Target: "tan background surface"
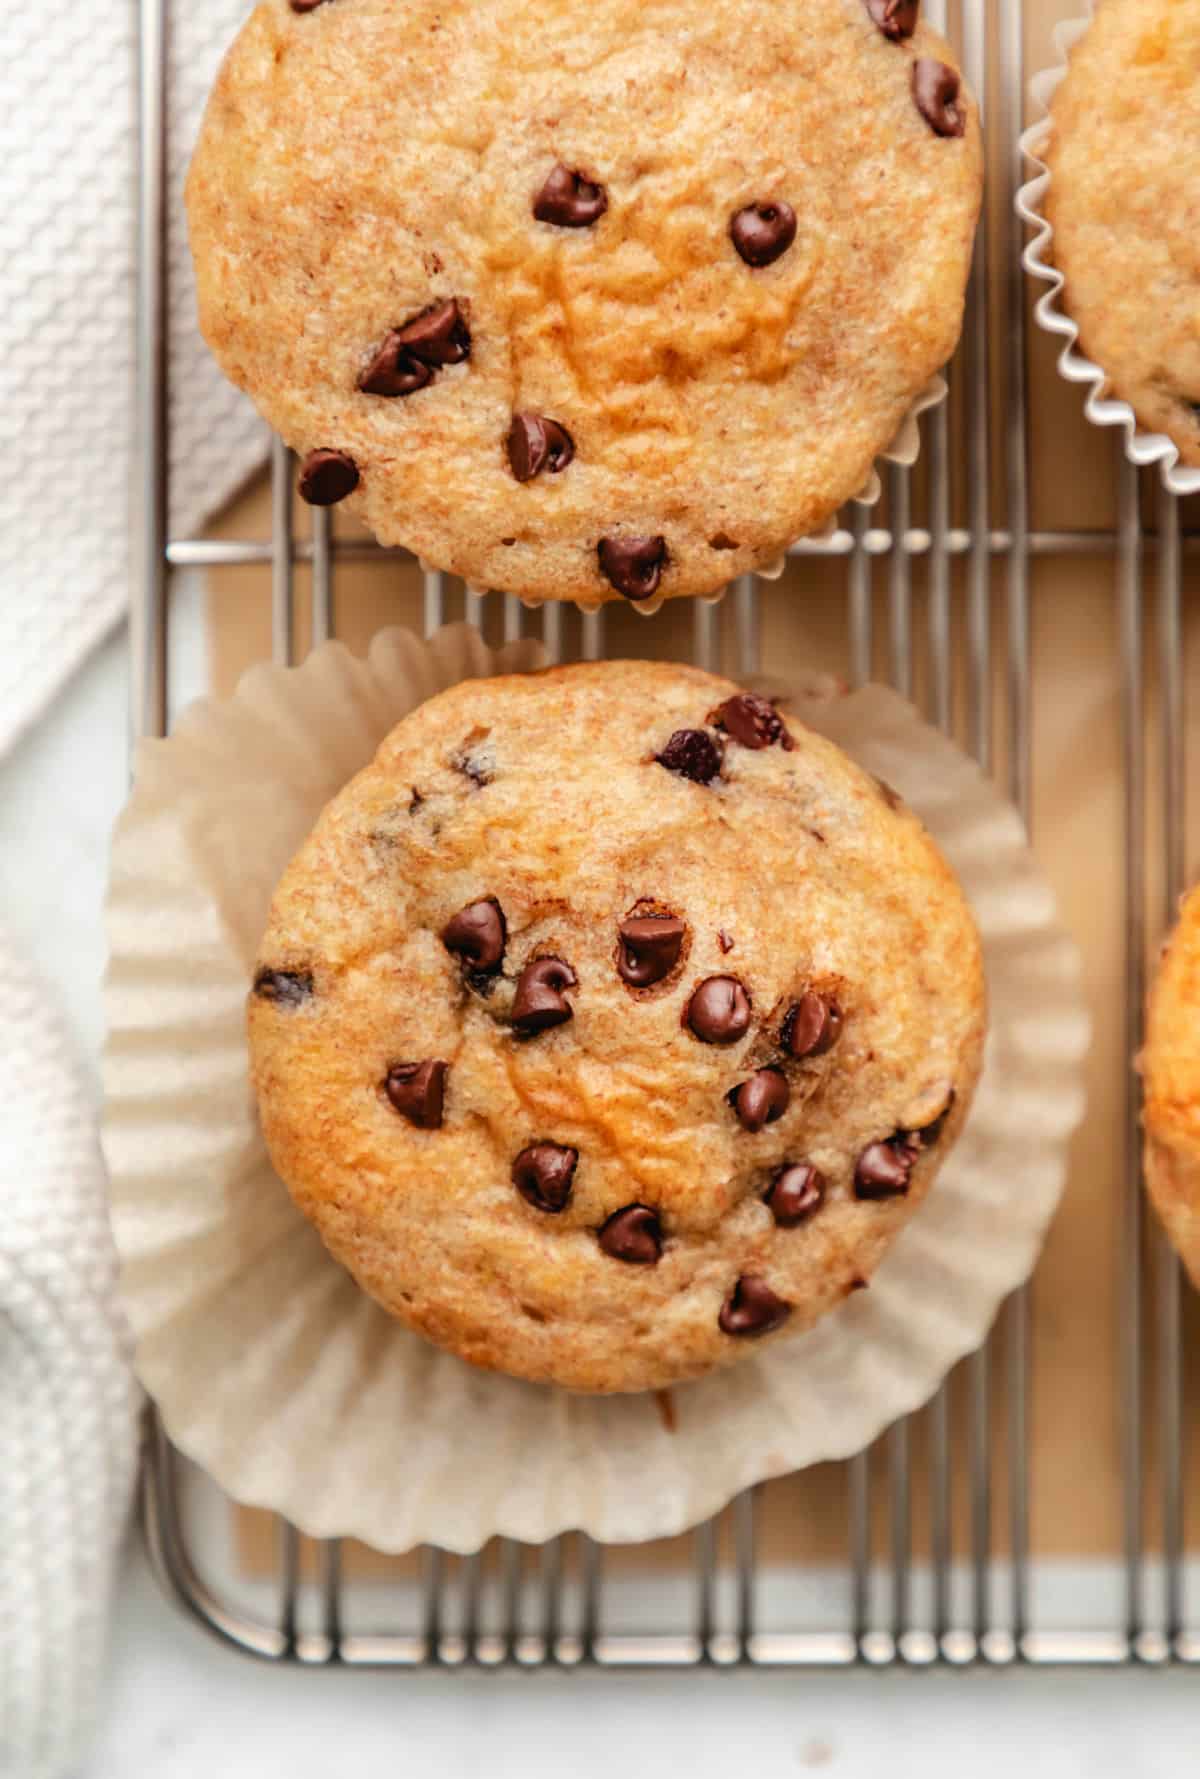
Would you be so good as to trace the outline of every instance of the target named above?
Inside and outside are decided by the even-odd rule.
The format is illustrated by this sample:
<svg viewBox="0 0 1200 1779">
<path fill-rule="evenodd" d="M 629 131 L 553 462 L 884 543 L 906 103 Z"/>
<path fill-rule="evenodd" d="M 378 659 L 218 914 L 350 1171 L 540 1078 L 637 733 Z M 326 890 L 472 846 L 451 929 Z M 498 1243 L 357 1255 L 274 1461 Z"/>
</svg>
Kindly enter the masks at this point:
<svg viewBox="0 0 1200 1779">
<path fill-rule="evenodd" d="M 1121 677 L 1115 559 L 1096 554 L 1035 560 L 1032 570 L 1034 843 L 1083 951 L 1096 1036 L 1090 1067 L 1090 1112 L 1075 1147 L 1070 1186 L 1033 1286 L 1032 1534 L 1035 1551 L 1059 1554 L 1114 1554 L 1120 1547 L 1122 1516 L 1120 1370 L 1128 1350 L 1129 1328 L 1123 1309 L 1124 1096 L 1128 1069 L 1123 1020 L 1125 917 Z M 1109 530 L 1115 519 L 1116 445 L 1083 419 L 1081 396 L 1054 373 L 1054 343 L 1032 325 L 1029 338 L 1031 522 L 1037 529 Z M 763 662 L 773 672 L 848 671 L 844 562 L 794 561 L 784 582 L 762 593 Z M 760 1520 L 763 1555 L 837 1562 L 846 1552 L 845 1472 L 831 1468 L 768 1487 Z M 401 557 L 340 564 L 336 579 L 337 634 L 358 651 L 383 624 L 421 625 L 421 588 L 416 564 Z M 269 570 L 225 569 L 210 576 L 214 684 L 227 692 L 245 666 L 271 650 Z M 1010 255 L 1006 168 L 996 165 L 991 197 L 992 526 L 1004 526 L 1006 278 Z M 1150 885 L 1149 947 L 1163 928 L 1154 680 L 1155 551 L 1146 557 L 1145 624 L 1150 751 L 1145 848 Z M 608 610 L 607 653 L 686 657 L 691 653 L 693 612 L 680 601 L 647 622 L 623 606 Z M 1006 1352 L 1002 1325 L 992 1364 L 993 1547 L 1002 1557 L 1006 1541 Z M 1005 758 L 1007 565 L 1001 557 L 992 566 L 992 618 L 996 760 L 1001 777 Z M 955 1553 L 967 1552 L 966 1377 L 952 1379 Z M 1074 14 L 1071 0 L 1033 0 L 1027 7 L 1027 68 L 1048 65 L 1051 24 Z M 214 537 L 269 537 L 269 499 L 257 486 L 212 528 Z M 914 1549 L 928 1549 L 927 1414 L 914 1423 Z M 956 569 L 954 607 L 957 732 L 967 735 L 963 582 Z M 887 561 L 875 565 L 875 672 L 887 677 Z M 1156 1537 L 1153 1368 L 1147 1357 L 1147 1529 Z M 914 571 L 914 630 L 918 696 L 925 688 L 924 573 Z M 1185 618 L 1193 644 L 1200 555 L 1185 558 Z M 266 1525 L 246 1515 L 243 1545 L 256 1566 L 268 1551 Z M 962 453 L 952 448 L 955 523 L 967 521 Z M 297 573 L 298 648 L 307 647 L 307 570 Z M 733 600 L 721 609 L 724 666 L 734 670 Z M 872 1492 L 879 1549 L 888 1537 L 885 1486 Z M 1146 1267 L 1148 1346 L 1152 1347 L 1156 1278 L 1152 1251 Z M 919 524 L 926 509 L 925 475 L 917 468 L 912 515 Z M 1194 1349 L 1200 1314 L 1188 1294 L 1184 1341 Z M 578 618 L 572 611 L 564 626 L 565 653 L 577 650 Z M 1200 1492 L 1200 1441 L 1194 1441 L 1189 1494 Z M 961 437 L 962 378 L 952 409 L 953 437 Z M 1144 480 L 1146 523 L 1154 525 L 1154 482 Z M 881 1486 L 888 1470 L 885 1444 L 871 1459 Z M 446 615 L 460 615 L 462 589 L 451 587 Z M 1200 526 L 1199 501 L 1184 509 L 1184 524 Z M 491 601 L 486 626 L 499 630 L 499 601 Z M 1187 1419 L 1194 1422 L 1200 1402 L 1194 1378 Z M 1189 835 L 1188 870 L 1200 863 Z M 526 630 L 538 633 L 537 615 L 525 614 Z"/>
</svg>

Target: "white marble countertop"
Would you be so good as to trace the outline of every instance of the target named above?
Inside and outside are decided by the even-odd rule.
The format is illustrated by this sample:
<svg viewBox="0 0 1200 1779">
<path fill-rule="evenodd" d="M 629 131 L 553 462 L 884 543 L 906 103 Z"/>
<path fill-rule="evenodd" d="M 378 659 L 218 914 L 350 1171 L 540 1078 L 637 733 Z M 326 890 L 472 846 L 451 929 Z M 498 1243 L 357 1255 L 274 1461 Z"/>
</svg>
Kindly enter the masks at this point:
<svg viewBox="0 0 1200 1779">
<path fill-rule="evenodd" d="M 585 1674 L 316 1674 L 265 1669 L 220 1648 L 177 1614 L 159 1594 L 134 1541 L 122 1592 L 105 1722 L 84 1779 L 324 1779 L 334 1773 L 400 1771 L 462 1779 L 531 1779 L 684 1772 L 694 1779 L 732 1779 L 743 1767 L 777 1776 L 817 1771 L 854 1779 L 919 1772 L 923 1779 L 986 1779 L 1016 1770 L 1063 1779 L 1179 1779 L 1194 1771 L 1200 1685 L 1195 1675 L 1136 1672 L 607 1675 Z M 46 721 L 0 769 L 0 912 L 56 989 L 85 1050 L 94 1056 L 100 1038 L 101 902 L 108 831 L 123 795 L 126 769 L 126 682 L 123 644 L 117 640 L 91 663 Z"/>
</svg>

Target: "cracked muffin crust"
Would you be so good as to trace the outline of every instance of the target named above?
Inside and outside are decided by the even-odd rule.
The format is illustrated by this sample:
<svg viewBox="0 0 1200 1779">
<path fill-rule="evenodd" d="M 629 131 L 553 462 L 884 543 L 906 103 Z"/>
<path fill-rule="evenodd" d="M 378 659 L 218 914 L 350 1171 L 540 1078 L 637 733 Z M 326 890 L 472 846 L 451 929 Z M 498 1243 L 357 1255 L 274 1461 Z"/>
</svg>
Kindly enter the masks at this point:
<svg viewBox="0 0 1200 1779">
<path fill-rule="evenodd" d="M 712 592 L 818 527 L 864 483 L 914 399 L 956 345 L 983 176 L 977 109 L 913 0 L 561 0 L 552 8 L 527 0 L 264 0 L 230 50 L 210 102 L 187 189 L 202 329 L 223 367 L 304 460 L 300 491 L 317 505 L 345 501 L 385 544 L 401 544 L 474 584 L 549 599 L 649 598 Z"/>
<path fill-rule="evenodd" d="M 738 1360 L 780 1330 L 801 1331 L 866 1283 L 931 1184 L 969 1109 L 982 1058 L 986 998 L 977 933 L 956 881 L 915 816 L 831 744 L 730 683 L 694 669 L 645 663 L 598 663 L 457 686 L 409 715 L 323 815 L 276 891 L 248 1013 L 254 1083 L 272 1161 L 338 1261 L 394 1316 L 473 1363 L 587 1392 L 661 1388 Z"/>
<path fill-rule="evenodd" d="M 1200 1285 L 1200 889 L 1195 889 L 1182 901 L 1178 926 L 1164 949 L 1149 1000 L 1147 1040 L 1139 1065 L 1144 1078 L 1145 1173 L 1150 1194 L 1172 1242 L 1181 1255 L 1195 1284 Z"/>
<path fill-rule="evenodd" d="M 1082 350 L 1105 371 L 1112 392 L 1132 406 L 1142 426 L 1171 437 L 1187 465 L 1200 466 L 1200 186 L 1195 147 L 1200 131 L 1200 9 L 1190 0 L 1105 0 L 1088 31 L 1072 51 L 1069 68 L 1052 101 L 1052 135 L 1043 156 L 1052 173 L 1043 206 L 1054 231 L 1053 256 L 1066 281 L 1062 302 L 1079 329 Z"/>
</svg>

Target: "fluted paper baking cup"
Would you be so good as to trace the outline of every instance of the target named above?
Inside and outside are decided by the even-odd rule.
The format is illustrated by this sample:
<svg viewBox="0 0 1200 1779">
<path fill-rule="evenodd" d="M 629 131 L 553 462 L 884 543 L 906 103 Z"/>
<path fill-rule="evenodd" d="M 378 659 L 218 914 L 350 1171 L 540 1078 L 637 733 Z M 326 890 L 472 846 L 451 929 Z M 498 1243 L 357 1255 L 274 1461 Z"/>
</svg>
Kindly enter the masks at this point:
<svg viewBox="0 0 1200 1779">
<path fill-rule="evenodd" d="M 942 375 L 935 375 L 916 396 L 889 448 L 880 454 L 878 462 L 901 467 L 911 467 L 916 463 L 921 447 L 920 416 L 943 403 L 948 395 L 948 386 Z M 882 483 L 877 464 L 861 490 L 852 497 L 854 504 L 872 508 L 881 498 Z M 757 566 L 751 572 L 759 579 L 774 581 L 781 578 L 788 564 L 786 552 Z M 631 602 L 634 609 L 645 618 L 655 615 L 667 601 L 667 596 L 659 591 L 650 600 Z M 573 602 L 582 612 L 593 612 L 621 597 L 600 595 L 593 599 L 581 599 Z M 837 528 L 838 516 L 836 512 L 816 531 L 803 534 L 804 539 L 830 538 Z M 704 603 L 719 604 L 728 592 L 728 585 L 714 594 L 700 596 Z M 547 602 L 537 597 L 522 596 L 522 602 L 528 609 L 537 609 Z M 478 595 L 486 594 L 487 588 L 471 586 L 470 591 Z M 792 540 L 793 544 L 803 540 L 799 537 Z"/>
<path fill-rule="evenodd" d="M 1108 392 L 1107 372 L 1081 351 L 1079 330 L 1062 301 L 1066 280 L 1053 261 L 1053 229 L 1044 212 L 1045 197 L 1052 177 L 1043 155 L 1052 132 L 1051 105 L 1055 93 L 1066 74 L 1071 50 L 1090 27 L 1094 13 L 1093 0 L 1088 0 L 1088 15 L 1061 23 L 1053 31 L 1058 63 L 1032 77 L 1031 92 L 1039 118 L 1021 137 L 1021 151 L 1037 171 L 1034 177 L 1018 189 L 1015 202 L 1019 215 L 1035 231 L 1022 256 L 1026 271 L 1048 287 L 1035 306 L 1035 317 L 1041 328 L 1065 342 L 1057 363 L 1063 379 L 1086 388 L 1085 414 L 1097 426 L 1123 428 L 1127 459 L 1138 468 L 1158 464 L 1168 491 L 1180 497 L 1200 492 L 1200 469 L 1181 464 L 1179 448 L 1168 436 L 1141 428 L 1132 405 Z"/>
<path fill-rule="evenodd" d="M 400 630 L 380 635 L 365 662 L 328 643 L 297 669 L 258 666 L 230 699 L 194 705 L 169 740 L 141 744 L 133 794 L 116 830 L 109 895 L 105 1138 L 126 1304 L 137 1336 L 137 1368 L 176 1442 L 240 1501 L 279 1511 L 312 1536 L 355 1536 L 388 1552 L 427 1542 L 466 1553 L 498 1533 L 536 1542 L 573 1527 L 610 1542 L 677 1534 L 761 1479 L 852 1453 L 930 1396 L 951 1364 L 981 1343 L 1003 1298 L 1027 1277 L 1064 1184 L 1067 1142 L 1083 1110 L 1082 1063 L 1089 1037 L 1076 949 L 1058 925 L 1052 896 L 1027 851 L 1019 818 L 975 765 L 889 691 L 797 695 L 796 713 L 910 798 L 959 874 L 981 926 L 993 1013 L 984 1073 L 969 1123 L 921 1210 L 904 1230 L 872 1283 L 813 1329 L 675 1392 L 672 1418 L 652 1396 L 587 1398 L 475 1370 L 389 1319 L 330 1258 L 272 1170 L 259 1130 L 248 1071 L 244 1002 L 274 885 L 326 802 L 368 761 L 397 720 L 433 693 L 464 678 L 535 666 L 540 652 L 527 642 L 494 654 L 464 625 L 424 642 Z"/>
</svg>

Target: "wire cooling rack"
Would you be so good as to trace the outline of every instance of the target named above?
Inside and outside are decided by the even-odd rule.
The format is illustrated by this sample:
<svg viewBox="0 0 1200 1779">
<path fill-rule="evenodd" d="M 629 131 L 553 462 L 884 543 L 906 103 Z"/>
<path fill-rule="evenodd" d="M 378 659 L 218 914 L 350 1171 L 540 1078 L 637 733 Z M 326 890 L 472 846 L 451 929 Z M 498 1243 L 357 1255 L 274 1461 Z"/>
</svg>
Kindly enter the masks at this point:
<svg viewBox="0 0 1200 1779">
<path fill-rule="evenodd" d="M 535 1552 L 504 1540 L 467 1560 L 431 1550 L 389 1576 L 360 1577 L 338 1543 L 310 1547 L 289 1525 L 276 1524 L 268 1560 L 247 1566 L 231 1543 L 232 1508 L 174 1452 L 159 1422 L 151 1420 L 144 1473 L 144 1528 L 158 1575 L 180 1604 L 231 1645 L 260 1657 L 314 1664 L 825 1665 L 1200 1662 L 1200 1620 L 1188 1613 L 1184 1510 L 1184 1349 L 1180 1269 L 1142 1207 L 1137 1086 L 1128 1074 L 1122 1145 L 1102 1186 L 1120 1206 L 1121 1336 L 1094 1361 L 1109 1373 L 1120 1442 L 1120 1536 L 1100 1566 L 1046 1564 L 1030 1550 L 1035 1481 L 1030 1392 L 1036 1389 L 1034 1298 L 1029 1287 L 1010 1300 L 992 1337 L 920 1415 L 896 1426 L 836 1478 L 840 1556 L 814 1565 L 762 1551 L 762 1490 L 746 1494 L 655 1562 L 568 1535 Z M 1169 495 L 1118 457 L 1115 522 L 1106 528 L 1049 531 L 1032 526 L 1025 295 L 1015 212 L 1030 0 L 926 0 L 927 14 L 957 37 L 967 74 L 984 106 L 991 153 L 991 214 L 980 234 L 951 403 L 927 416 L 921 465 L 889 470 L 884 502 L 871 512 L 850 508 L 831 537 L 797 546 L 786 588 L 739 581 L 723 606 L 697 601 L 690 611 L 694 660 L 744 675 L 760 668 L 762 623 L 807 596 L 842 602 L 843 661 L 854 681 L 883 676 L 961 740 L 1007 789 L 1028 824 L 1032 815 L 1035 574 L 1043 559 L 1085 559 L 1112 596 L 1111 688 L 1120 726 L 1121 852 L 1100 867 L 1123 875 L 1124 955 L 1118 977 L 1125 1055 L 1139 1048 L 1148 948 L 1164 930 L 1185 880 L 1184 584 L 1200 542 Z M 306 577 L 314 642 L 335 635 L 339 569 L 378 548 L 338 537 L 324 512 L 299 536 L 293 511 L 294 466 L 277 441 L 272 448 L 272 535 L 249 542 L 170 538 L 167 527 L 166 164 L 168 0 L 140 0 L 141 199 L 138 395 L 141 446 L 133 634 L 136 727 L 148 735 L 166 732 L 172 570 L 258 567 L 278 661 L 295 658 L 298 575 Z M 618 618 L 547 606 L 534 618 L 514 600 L 474 593 L 426 572 L 422 600 L 426 630 L 461 614 L 497 638 L 537 632 L 553 658 L 602 656 Z"/>
</svg>

